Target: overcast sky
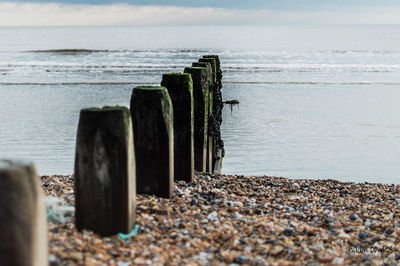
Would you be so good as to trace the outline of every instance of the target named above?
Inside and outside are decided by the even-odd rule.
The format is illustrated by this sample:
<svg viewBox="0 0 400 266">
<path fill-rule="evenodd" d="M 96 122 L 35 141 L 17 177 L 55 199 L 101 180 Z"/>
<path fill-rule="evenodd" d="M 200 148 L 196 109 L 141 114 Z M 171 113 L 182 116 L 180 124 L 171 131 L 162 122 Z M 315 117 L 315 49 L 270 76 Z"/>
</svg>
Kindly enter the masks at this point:
<svg viewBox="0 0 400 266">
<path fill-rule="evenodd" d="M 0 1 L 0 26 L 77 25 L 180 25 L 225 24 L 335 24 L 400 24 L 400 0 L 247 0 L 114 0 L 29 0 Z"/>
</svg>

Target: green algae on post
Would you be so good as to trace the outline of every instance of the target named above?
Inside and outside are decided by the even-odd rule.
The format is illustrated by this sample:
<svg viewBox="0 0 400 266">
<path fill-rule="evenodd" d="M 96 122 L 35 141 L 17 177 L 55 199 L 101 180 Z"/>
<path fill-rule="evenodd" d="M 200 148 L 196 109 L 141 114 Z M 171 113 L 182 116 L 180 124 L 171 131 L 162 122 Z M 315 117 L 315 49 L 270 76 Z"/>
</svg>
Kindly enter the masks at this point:
<svg viewBox="0 0 400 266">
<path fill-rule="evenodd" d="M 203 172 L 207 171 L 206 170 L 206 161 L 207 143 L 208 121 L 208 104 L 209 96 L 208 85 L 209 77 L 207 74 L 207 68 L 203 67 L 187 67 L 183 72 L 191 74 L 193 82 L 194 113 L 194 150 L 195 170 Z"/>
<path fill-rule="evenodd" d="M 81 110 L 77 138 L 75 168 L 76 225 L 79 230 L 85 229 L 93 231 L 103 236 L 107 236 L 119 233 L 129 233 L 133 227 L 135 220 L 136 181 L 135 156 L 133 146 L 133 137 L 132 126 L 129 109 L 125 107 L 112 107 L 108 106 L 103 108 L 90 108 Z"/>
<path fill-rule="evenodd" d="M 168 198 L 172 195 L 173 187 L 174 166 L 173 149 L 174 141 L 173 118 L 173 110 L 171 100 L 168 92 L 165 87 L 151 87 L 141 86 L 133 89 L 130 104 L 130 109 L 132 117 L 134 136 L 134 145 L 136 154 L 137 180 L 137 193 L 142 194 L 149 194 L 158 196 Z"/>
<path fill-rule="evenodd" d="M 194 142 L 193 133 L 194 129 L 193 116 L 193 82 L 190 74 L 186 73 L 172 73 L 163 75 L 161 85 L 167 88 L 174 108 L 174 116 L 173 120 L 174 130 L 174 179 L 177 181 L 181 181 L 192 182 L 194 175 Z"/>
</svg>

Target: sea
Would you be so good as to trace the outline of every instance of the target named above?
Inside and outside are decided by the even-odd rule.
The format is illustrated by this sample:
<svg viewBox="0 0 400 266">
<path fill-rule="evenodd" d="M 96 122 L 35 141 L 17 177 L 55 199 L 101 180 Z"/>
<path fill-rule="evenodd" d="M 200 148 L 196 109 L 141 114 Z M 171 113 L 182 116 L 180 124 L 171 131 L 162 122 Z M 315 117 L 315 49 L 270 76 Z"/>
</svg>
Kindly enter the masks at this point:
<svg viewBox="0 0 400 266">
<path fill-rule="evenodd" d="M 253 26 L 153 26 L 65 27 L 0 27 L 0 158 L 28 160 L 34 163 L 40 175 L 73 173 L 77 128 L 80 110 L 87 107 L 111 105 L 129 106 L 132 89 L 140 85 L 159 85 L 163 73 L 179 72 L 206 53 L 220 55 L 223 73 L 223 100 L 239 100 L 240 105 L 224 107 L 223 114 L 222 134 L 225 145 L 222 173 L 236 175 L 280 176 L 293 178 L 330 179 L 353 182 L 400 183 L 400 37 L 400 27 L 396 25 L 257 25 Z"/>
</svg>

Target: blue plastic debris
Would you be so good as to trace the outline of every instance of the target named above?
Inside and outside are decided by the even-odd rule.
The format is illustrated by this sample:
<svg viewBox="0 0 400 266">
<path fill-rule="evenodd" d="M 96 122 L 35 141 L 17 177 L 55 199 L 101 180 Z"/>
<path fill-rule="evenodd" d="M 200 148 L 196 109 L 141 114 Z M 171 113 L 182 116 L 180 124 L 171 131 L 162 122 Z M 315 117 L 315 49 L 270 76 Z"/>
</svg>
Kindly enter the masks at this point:
<svg viewBox="0 0 400 266">
<path fill-rule="evenodd" d="M 138 234 L 139 225 L 136 224 L 130 233 L 128 234 L 119 233 L 118 236 L 121 239 L 125 240 L 127 243 L 129 240 L 129 239 Z"/>
</svg>

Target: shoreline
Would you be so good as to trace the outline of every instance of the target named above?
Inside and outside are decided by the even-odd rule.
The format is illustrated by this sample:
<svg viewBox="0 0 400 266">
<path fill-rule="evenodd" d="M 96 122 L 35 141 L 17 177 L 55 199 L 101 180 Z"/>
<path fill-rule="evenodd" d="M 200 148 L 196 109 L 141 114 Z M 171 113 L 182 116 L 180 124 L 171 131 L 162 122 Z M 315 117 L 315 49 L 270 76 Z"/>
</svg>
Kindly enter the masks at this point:
<svg viewBox="0 0 400 266">
<path fill-rule="evenodd" d="M 151 196 L 137 195 L 136 223 L 138 227 L 138 234 L 125 240 L 115 236 L 104 238 L 87 231 L 78 232 L 73 223 L 73 212 L 74 200 L 72 176 L 42 176 L 41 180 L 49 210 L 49 201 L 53 201 L 53 210 L 59 213 L 64 220 L 58 220 L 53 217 L 48 221 L 50 262 L 55 264 L 96 265 L 104 263 L 108 265 L 153 264 L 229 264 L 233 263 L 254 265 L 275 264 L 302 264 L 315 262 L 333 264 L 370 263 L 397 263 L 400 259 L 400 185 L 344 182 L 330 179 L 318 180 L 260 176 L 211 175 L 198 172 L 193 183 L 175 182 L 174 196 L 170 199 L 164 199 Z M 57 198 L 59 202 L 54 204 Z"/>
</svg>

